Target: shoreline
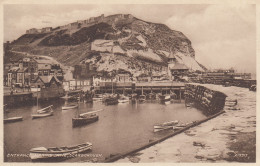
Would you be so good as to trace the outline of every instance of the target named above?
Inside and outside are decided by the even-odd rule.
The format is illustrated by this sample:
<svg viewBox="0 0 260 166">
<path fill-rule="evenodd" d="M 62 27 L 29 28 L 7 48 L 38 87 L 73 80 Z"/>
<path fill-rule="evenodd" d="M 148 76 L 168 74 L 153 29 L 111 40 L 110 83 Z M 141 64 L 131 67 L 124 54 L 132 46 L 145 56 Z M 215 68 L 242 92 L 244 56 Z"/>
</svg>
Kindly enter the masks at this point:
<svg viewBox="0 0 260 166">
<path fill-rule="evenodd" d="M 210 89 L 219 91 L 228 95 L 227 100 L 233 100 L 237 99 L 238 103 L 235 111 L 226 106 L 222 109 L 226 112 L 216 118 L 189 129 L 184 132 L 179 134 L 164 141 L 130 155 L 127 156 L 116 161 L 118 163 L 140 163 L 163 162 L 256 162 L 256 92 L 249 91 L 248 88 L 233 87 L 224 87 L 220 85 L 206 84 L 201 85 Z"/>
</svg>

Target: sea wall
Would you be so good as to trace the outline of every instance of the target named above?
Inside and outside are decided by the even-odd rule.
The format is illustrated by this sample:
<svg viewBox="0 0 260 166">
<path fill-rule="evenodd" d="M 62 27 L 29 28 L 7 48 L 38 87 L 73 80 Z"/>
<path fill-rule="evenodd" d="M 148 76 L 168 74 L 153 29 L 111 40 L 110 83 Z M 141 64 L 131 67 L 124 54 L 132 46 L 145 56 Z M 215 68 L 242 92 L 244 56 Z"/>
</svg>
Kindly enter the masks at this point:
<svg viewBox="0 0 260 166">
<path fill-rule="evenodd" d="M 152 146 L 137 152 L 135 152 L 115 162 L 120 163 L 177 163 L 222 163 L 231 162 L 256 163 L 256 93 L 248 90 L 249 89 L 234 86 L 224 87 L 220 85 L 208 84 L 202 84 L 203 87 L 214 91 L 218 91 L 228 95 L 226 99 L 226 104 L 223 110 L 215 114 L 207 117 L 219 116 L 216 118 L 211 118 L 208 122 L 204 121 L 198 125 L 191 127 L 187 130 Z M 186 85 L 192 90 L 196 90 L 197 86 Z M 194 92 L 190 94 L 196 93 Z"/>
<path fill-rule="evenodd" d="M 227 95 L 221 92 L 210 89 L 200 84 L 196 84 L 192 83 L 190 84 L 186 84 L 185 87 L 185 103 L 190 103 L 194 104 L 194 106 L 203 111 L 205 114 L 210 115 L 217 113 L 223 109 L 225 105 L 225 100 L 227 96 Z"/>
<path fill-rule="evenodd" d="M 7 104 L 9 106 L 15 106 L 25 104 L 32 103 L 33 99 L 33 94 L 31 93 L 22 93 L 18 94 L 8 95 L 10 94 L 6 95 L 4 95 L 4 104 Z"/>
</svg>

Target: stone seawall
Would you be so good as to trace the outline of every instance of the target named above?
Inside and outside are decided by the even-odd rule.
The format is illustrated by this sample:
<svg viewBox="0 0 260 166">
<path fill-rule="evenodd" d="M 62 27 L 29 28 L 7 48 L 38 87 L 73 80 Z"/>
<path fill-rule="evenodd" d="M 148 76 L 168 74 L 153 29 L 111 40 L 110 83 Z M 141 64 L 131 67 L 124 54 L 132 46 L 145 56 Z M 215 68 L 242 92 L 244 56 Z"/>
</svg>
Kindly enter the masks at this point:
<svg viewBox="0 0 260 166">
<path fill-rule="evenodd" d="M 190 103 L 194 104 L 194 106 L 203 111 L 205 114 L 210 115 L 217 113 L 223 109 L 225 105 L 225 100 L 227 96 L 227 95 L 221 92 L 210 89 L 205 87 L 205 86 L 198 84 L 186 84 L 185 87 L 185 104 Z"/>
<path fill-rule="evenodd" d="M 185 131 L 152 146 L 134 153 L 118 160 L 117 163 L 156 163 L 160 162 L 183 163 L 202 163 L 209 162 L 207 163 L 218 162 L 256 162 L 256 93 L 244 88 L 236 87 L 224 87 L 220 85 L 204 84 L 200 86 L 229 95 L 228 96 L 223 110 L 225 112 L 217 117 L 193 127 Z M 192 84 L 196 86 L 200 84 Z"/>
</svg>

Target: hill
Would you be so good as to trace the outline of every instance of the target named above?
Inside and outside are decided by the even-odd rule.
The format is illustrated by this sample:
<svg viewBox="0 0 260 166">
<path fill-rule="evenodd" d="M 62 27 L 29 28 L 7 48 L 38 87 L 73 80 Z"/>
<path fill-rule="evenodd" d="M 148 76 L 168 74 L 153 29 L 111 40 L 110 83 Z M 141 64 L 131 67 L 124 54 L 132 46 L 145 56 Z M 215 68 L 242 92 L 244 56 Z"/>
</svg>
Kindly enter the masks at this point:
<svg viewBox="0 0 260 166">
<path fill-rule="evenodd" d="M 165 25 L 148 22 L 136 18 L 131 15 L 118 14 L 105 17 L 102 15 L 98 17 L 93 17 L 86 20 L 82 20 L 66 25 L 57 27 L 50 30 L 44 28 L 40 30 L 34 29 L 30 29 L 26 33 L 10 44 L 10 52 L 21 52 L 34 55 L 46 55 L 52 57 L 64 65 L 71 66 L 82 63 L 89 63 L 95 65 L 98 71 L 106 70 L 109 71 L 121 69 L 129 71 L 133 74 L 141 73 L 147 71 L 165 73 L 165 68 L 167 68 L 167 60 L 170 53 L 171 52 L 175 55 L 179 63 L 183 63 L 192 70 L 204 70 L 204 67 L 195 60 L 195 53 L 190 40 L 181 32 L 172 30 Z M 5 55 L 9 56 L 8 51 Z"/>
</svg>

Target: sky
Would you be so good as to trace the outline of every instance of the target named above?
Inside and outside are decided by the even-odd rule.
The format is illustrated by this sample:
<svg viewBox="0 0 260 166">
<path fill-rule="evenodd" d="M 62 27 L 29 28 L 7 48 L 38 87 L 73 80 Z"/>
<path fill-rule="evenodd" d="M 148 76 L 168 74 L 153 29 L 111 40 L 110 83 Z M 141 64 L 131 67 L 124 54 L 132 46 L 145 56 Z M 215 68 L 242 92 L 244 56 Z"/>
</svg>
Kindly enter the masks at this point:
<svg viewBox="0 0 260 166">
<path fill-rule="evenodd" d="M 170 28 L 174 30 L 181 31 L 185 36 L 189 38 L 195 51 L 195 56 L 196 60 L 208 68 L 212 69 L 217 68 L 234 68 L 239 72 L 247 72 L 256 73 L 256 10 L 255 5 L 250 5 L 246 4 L 240 5 L 225 5 L 221 4 L 209 5 L 190 5 L 162 4 L 158 5 L 148 4 L 140 5 L 142 4 L 121 5 L 111 4 L 113 5 L 79 4 L 57 4 L 53 5 L 39 4 L 32 5 L 20 4 L 3 4 L 4 12 L 4 18 L 3 22 L 4 30 L 4 41 L 12 41 L 24 34 L 26 30 L 32 28 L 55 27 L 76 21 L 98 16 L 102 14 L 106 16 L 113 14 L 131 14 L 136 17 L 150 22 L 166 24 Z"/>
</svg>

